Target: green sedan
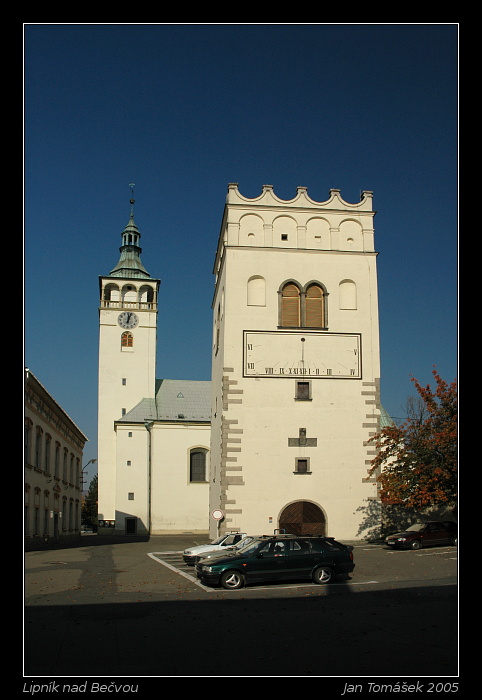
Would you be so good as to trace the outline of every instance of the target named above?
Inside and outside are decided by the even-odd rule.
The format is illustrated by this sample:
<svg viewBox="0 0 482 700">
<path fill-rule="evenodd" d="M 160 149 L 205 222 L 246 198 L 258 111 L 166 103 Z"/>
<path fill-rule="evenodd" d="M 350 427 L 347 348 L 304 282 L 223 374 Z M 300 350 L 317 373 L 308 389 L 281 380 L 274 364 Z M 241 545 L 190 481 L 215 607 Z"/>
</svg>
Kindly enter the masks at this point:
<svg viewBox="0 0 482 700">
<path fill-rule="evenodd" d="M 311 580 L 318 584 L 328 583 L 338 576 L 346 576 L 354 570 L 353 552 L 351 547 L 341 544 L 332 538 L 316 536 L 273 535 L 255 538 L 244 547 L 211 561 L 199 561 L 196 566 L 196 574 L 201 581 L 208 585 L 220 585 L 226 589 L 237 589 L 253 583 L 287 580 Z"/>
</svg>

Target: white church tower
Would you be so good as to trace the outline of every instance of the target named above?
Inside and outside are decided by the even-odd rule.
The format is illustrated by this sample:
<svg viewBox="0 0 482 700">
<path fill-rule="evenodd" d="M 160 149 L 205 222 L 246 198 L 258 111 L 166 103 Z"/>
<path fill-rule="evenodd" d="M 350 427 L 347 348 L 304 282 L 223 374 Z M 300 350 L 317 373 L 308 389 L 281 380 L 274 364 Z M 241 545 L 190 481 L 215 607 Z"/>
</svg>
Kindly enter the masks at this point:
<svg viewBox="0 0 482 700">
<path fill-rule="evenodd" d="M 378 430 L 380 418 L 379 378 L 380 372 L 376 257 L 371 192 L 364 191 L 358 204 L 345 203 L 337 189 L 330 190 L 327 202 L 312 201 L 305 188 L 299 188 L 293 200 L 281 201 L 270 186 L 264 186 L 260 197 L 247 200 L 233 183 L 228 189 L 214 269 L 211 475 L 210 512 L 224 515 L 220 531 L 239 530 L 253 535 L 268 534 L 277 528 L 296 534 L 322 533 L 345 540 L 361 536 L 377 511 L 376 483 L 366 477 L 374 447 L 366 442 Z M 211 519 L 211 536 L 217 534 L 218 521 Z"/>
<path fill-rule="evenodd" d="M 99 532 L 125 532 L 126 528 L 124 514 L 132 514 L 132 505 L 129 501 L 129 491 L 123 487 L 124 481 L 117 472 L 115 423 L 143 398 L 155 398 L 157 311 L 158 292 L 160 280 L 152 278 L 141 262 L 140 233 L 134 221 L 134 199 L 130 198 L 131 209 L 129 221 L 122 234 L 122 242 L 119 261 L 109 275 L 100 276 L 98 405 L 98 502 Z M 146 478 L 137 479 L 136 508 L 142 510 L 137 514 L 144 522 L 148 523 L 147 504 L 149 497 Z"/>
</svg>

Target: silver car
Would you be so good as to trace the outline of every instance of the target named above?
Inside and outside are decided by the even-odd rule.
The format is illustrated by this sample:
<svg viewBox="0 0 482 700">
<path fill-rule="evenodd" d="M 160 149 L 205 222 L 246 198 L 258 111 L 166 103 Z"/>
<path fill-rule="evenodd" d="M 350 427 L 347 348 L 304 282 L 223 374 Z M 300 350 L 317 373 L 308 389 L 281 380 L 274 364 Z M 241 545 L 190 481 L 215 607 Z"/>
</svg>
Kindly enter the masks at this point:
<svg viewBox="0 0 482 700">
<path fill-rule="evenodd" d="M 251 542 L 255 538 L 250 536 L 246 536 L 240 541 L 236 544 L 231 546 L 225 547 L 221 550 L 214 550 L 202 553 L 196 556 L 196 563 L 202 560 L 210 559 L 209 560 L 228 555 L 229 552 L 235 552 Z"/>
</svg>

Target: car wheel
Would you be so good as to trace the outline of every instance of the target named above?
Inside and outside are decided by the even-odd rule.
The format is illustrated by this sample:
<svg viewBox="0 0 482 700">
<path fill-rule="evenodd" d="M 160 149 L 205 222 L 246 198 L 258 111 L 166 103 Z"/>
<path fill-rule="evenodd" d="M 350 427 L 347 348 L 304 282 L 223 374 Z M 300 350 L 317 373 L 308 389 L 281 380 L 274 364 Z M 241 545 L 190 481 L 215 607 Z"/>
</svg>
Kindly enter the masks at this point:
<svg viewBox="0 0 482 700">
<path fill-rule="evenodd" d="M 411 542 L 410 547 L 411 550 L 416 550 L 420 549 L 421 545 L 420 541 L 416 540 L 415 540 Z"/>
<path fill-rule="evenodd" d="M 244 586 L 244 579 L 242 575 L 236 571 L 227 571 L 222 574 L 221 579 L 221 583 L 222 587 L 229 590 L 238 589 Z"/>
<path fill-rule="evenodd" d="M 316 569 L 313 573 L 312 577 L 314 582 L 318 584 L 325 584 L 330 582 L 334 577 L 334 573 L 332 569 L 325 566 L 321 566 Z"/>
</svg>

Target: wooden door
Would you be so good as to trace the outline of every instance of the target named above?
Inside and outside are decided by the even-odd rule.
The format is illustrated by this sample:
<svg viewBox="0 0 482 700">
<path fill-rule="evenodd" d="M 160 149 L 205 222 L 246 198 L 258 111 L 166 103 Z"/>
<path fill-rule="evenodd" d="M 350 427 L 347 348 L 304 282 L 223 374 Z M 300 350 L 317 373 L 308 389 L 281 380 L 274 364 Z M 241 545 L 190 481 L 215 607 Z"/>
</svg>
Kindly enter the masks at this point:
<svg viewBox="0 0 482 700">
<path fill-rule="evenodd" d="M 285 531 L 287 534 L 302 535 L 325 535 L 325 518 L 323 513 L 318 506 L 310 502 L 302 501 L 298 501 L 287 506 L 283 511 L 280 517 L 279 526 L 281 532 Z"/>
</svg>

